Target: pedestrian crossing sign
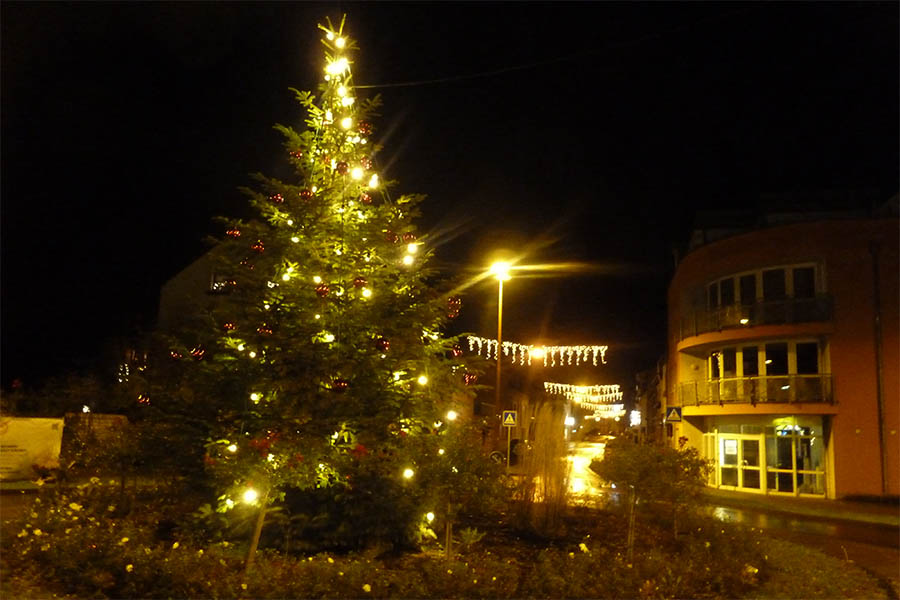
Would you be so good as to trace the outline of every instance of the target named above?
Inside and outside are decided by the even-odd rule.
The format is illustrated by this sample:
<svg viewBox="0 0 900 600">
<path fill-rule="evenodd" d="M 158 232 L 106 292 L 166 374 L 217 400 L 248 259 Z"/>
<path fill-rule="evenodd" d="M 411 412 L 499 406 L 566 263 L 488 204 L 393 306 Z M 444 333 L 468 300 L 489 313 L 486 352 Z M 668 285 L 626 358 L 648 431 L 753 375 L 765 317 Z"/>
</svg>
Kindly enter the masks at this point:
<svg viewBox="0 0 900 600">
<path fill-rule="evenodd" d="M 503 411 L 502 421 L 502 425 L 508 427 L 515 427 L 517 424 L 517 412 L 513 410 L 508 411 Z"/>
<path fill-rule="evenodd" d="M 682 421 L 682 407 L 668 407 L 666 414 L 666 422 L 678 422 Z"/>
</svg>

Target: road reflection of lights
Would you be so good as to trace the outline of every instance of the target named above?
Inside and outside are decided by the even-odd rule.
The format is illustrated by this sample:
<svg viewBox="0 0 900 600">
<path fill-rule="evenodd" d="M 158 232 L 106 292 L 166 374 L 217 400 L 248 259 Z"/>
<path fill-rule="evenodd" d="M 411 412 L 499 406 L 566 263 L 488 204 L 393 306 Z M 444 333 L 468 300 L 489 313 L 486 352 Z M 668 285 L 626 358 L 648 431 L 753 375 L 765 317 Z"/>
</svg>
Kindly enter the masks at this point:
<svg viewBox="0 0 900 600">
<path fill-rule="evenodd" d="M 569 486 L 569 492 L 572 496 L 581 497 L 596 497 L 604 495 L 600 485 L 600 478 L 589 468 L 592 462 L 603 458 L 605 443 L 580 442 L 572 445 L 567 459 L 570 465 Z"/>
</svg>

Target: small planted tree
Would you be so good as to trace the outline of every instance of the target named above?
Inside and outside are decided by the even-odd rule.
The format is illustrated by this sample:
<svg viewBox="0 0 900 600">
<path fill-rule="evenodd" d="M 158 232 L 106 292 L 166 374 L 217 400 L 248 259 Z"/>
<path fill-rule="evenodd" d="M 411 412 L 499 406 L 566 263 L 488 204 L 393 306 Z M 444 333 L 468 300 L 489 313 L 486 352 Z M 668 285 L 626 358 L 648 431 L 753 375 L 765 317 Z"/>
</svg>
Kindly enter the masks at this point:
<svg viewBox="0 0 900 600">
<path fill-rule="evenodd" d="M 679 515 L 695 505 L 703 491 L 708 465 L 695 448 L 677 450 L 667 447 L 638 444 L 623 438 L 618 438 L 607 445 L 603 460 L 592 463 L 591 468 L 604 480 L 615 485 L 624 498 L 628 516 L 628 546 L 629 558 L 633 552 L 635 519 L 638 505 L 661 514 L 668 514 L 672 519 L 673 536 L 677 535 Z"/>
</svg>

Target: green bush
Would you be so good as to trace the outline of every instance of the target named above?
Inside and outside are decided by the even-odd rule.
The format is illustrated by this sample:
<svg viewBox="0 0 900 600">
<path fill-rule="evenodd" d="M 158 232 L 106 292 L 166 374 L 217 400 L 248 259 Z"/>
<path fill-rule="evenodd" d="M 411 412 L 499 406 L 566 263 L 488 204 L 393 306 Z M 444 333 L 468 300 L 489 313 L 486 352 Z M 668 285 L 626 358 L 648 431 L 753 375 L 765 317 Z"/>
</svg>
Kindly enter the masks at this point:
<svg viewBox="0 0 900 600">
<path fill-rule="evenodd" d="M 637 528 L 635 560 L 627 560 L 619 530 L 538 550 L 538 544 L 517 538 L 505 524 L 494 522 L 464 560 L 446 560 L 436 552 L 398 554 L 379 560 L 367 554 L 296 556 L 273 551 L 261 552 L 245 579 L 242 572 L 247 548 L 224 542 L 199 547 L 176 531 L 174 539 L 159 531 L 156 524 L 163 511 L 150 503 L 145 510 L 124 514 L 111 501 L 116 486 L 94 481 L 72 489 L 43 492 L 14 528 L 4 523 L 1 596 L 19 598 L 56 596 L 107 598 L 668 598 L 814 597 L 882 598 L 887 596 L 861 570 L 808 549 L 767 539 L 761 533 L 706 519 L 675 540 L 662 535 L 649 521 Z M 583 528 L 591 527 L 586 514 L 580 513 Z"/>
</svg>

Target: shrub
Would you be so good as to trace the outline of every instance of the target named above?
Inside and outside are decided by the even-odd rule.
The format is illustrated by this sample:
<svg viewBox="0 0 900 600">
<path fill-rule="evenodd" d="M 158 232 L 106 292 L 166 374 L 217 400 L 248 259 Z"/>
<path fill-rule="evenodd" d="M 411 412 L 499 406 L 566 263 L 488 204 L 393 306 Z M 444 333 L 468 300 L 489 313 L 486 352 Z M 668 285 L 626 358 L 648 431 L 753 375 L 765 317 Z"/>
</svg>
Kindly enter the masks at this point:
<svg viewBox="0 0 900 600">
<path fill-rule="evenodd" d="M 635 512 L 640 509 L 670 518 L 673 536 L 678 536 L 679 516 L 697 506 L 704 487 L 708 465 L 695 448 L 679 450 L 659 446 L 636 444 L 620 437 L 607 445 L 604 457 L 601 461 L 592 463 L 591 467 L 601 478 L 615 485 L 620 495 L 619 505 L 627 507 L 629 515 L 629 551 L 632 547 Z"/>
</svg>

